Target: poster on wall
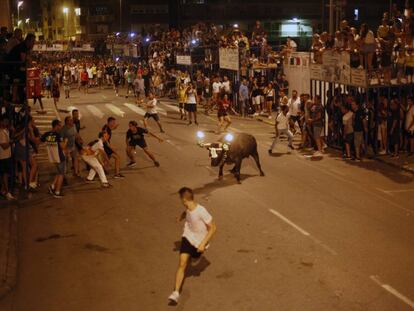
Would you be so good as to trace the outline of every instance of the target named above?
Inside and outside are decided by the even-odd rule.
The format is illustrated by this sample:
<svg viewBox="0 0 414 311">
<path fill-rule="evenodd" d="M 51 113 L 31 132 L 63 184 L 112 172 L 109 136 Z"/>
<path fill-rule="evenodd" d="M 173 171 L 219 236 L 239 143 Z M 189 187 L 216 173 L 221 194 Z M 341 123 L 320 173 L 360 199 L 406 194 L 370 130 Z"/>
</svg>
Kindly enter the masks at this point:
<svg viewBox="0 0 414 311">
<path fill-rule="evenodd" d="M 367 82 L 367 74 L 365 70 L 363 69 L 351 69 L 351 85 L 359 87 L 367 87 L 368 83 Z"/>
<path fill-rule="evenodd" d="M 219 51 L 219 65 L 221 69 L 225 69 L 237 71 L 239 70 L 239 52 L 238 48 L 220 48 Z"/>
<path fill-rule="evenodd" d="M 191 57 L 190 55 L 176 55 L 176 63 L 179 65 L 188 65 L 188 66 L 192 64 Z"/>
<path fill-rule="evenodd" d="M 321 64 L 311 64 L 309 68 L 310 68 L 310 79 L 315 80 L 323 80 L 322 77 L 323 77 L 322 73 L 323 69 Z"/>
<path fill-rule="evenodd" d="M 340 53 L 335 51 L 325 51 L 322 56 L 323 75 L 322 80 L 329 82 L 333 82 L 337 83 L 348 84 L 351 82 L 350 57 L 349 53 L 345 52 Z"/>
</svg>

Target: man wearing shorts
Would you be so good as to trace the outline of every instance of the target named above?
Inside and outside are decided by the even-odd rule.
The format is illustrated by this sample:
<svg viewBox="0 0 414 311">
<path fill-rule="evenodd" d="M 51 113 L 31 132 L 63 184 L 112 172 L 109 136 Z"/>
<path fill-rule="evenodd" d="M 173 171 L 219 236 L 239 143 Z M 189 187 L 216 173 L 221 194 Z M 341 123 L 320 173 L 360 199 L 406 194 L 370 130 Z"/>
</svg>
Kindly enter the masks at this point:
<svg viewBox="0 0 414 311">
<path fill-rule="evenodd" d="M 110 117 L 107 119 L 107 123 L 103 126 L 102 131 L 108 133 L 109 138 L 108 139 L 108 140 L 104 142 L 104 149 L 109 159 L 113 158 L 115 162 L 115 173 L 114 178 L 124 178 L 125 176 L 120 173 L 120 157 L 115 148 L 112 146 L 111 141 L 112 135 L 112 131 L 116 129 L 118 126 L 114 117 Z"/>
<path fill-rule="evenodd" d="M 154 137 L 160 141 L 158 142 L 163 142 L 162 138 L 161 138 L 154 134 L 148 131 L 147 129 L 139 127 L 136 121 L 129 121 L 129 129 L 126 134 L 126 144 L 127 148 L 126 151 L 127 155 L 131 162 L 126 166 L 130 167 L 134 167 L 136 164 L 134 154 L 135 146 L 139 146 L 147 155 L 154 163 L 155 166 L 158 167 L 160 166 L 159 162 L 155 159 L 154 155 L 149 151 L 143 134 L 148 134 Z"/>
<path fill-rule="evenodd" d="M 211 215 L 209 213 L 205 208 L 194 201 L 194 194 L 192 189 L 184 187 L 179 190 L 179 195 L 183 205 L 186 209 L 179 218 L 180 221 L 185 219 L 184 230 L 182 237 L 180 250 L 179 265 L 176 274 L 175 286 L 173 293 L 169 296 L 169 300 L 174 303 L 177 303 L 179 298 L 181 289 L 185 275 L 186 268 L 191 258 L 198 259 L 208 247 L 210 241 L 216 230 L 216 226 Z"/>
<path fill-rule="evenodd" d="M 66 161 L 64 153 L 65 147 L 66 149 L 67 139 L 63 140 L 59 133 L 62 127 L 61 122 L 57 119 L 52 121 L 52 130 L 47 132 L 41 137 L 41 141 L 45 143 L 46 145 L 48 156 L 51 163 L 55 164 L 57 172 L 53 182 L 49 187 L 49 193 L 56 198 L 62 198 L 61 189 L 63 182 L 65 171 L 65 167 Z"/>
<path fill-rule="evenodd" d="M 322 141 L 323 121 L 323 108 L 320 101 L 320 97 L 315 95 L 314 102 L 310 108 L 310 117 L 307 121 L 312 127 L 312 134 L 314 139 L 316 143 L 317 150 L 314 155 L 315 156 L 323 156 L 323 145 Z"/>
<path fill-rule="evenodd" d="M 144 116 L 144 125 L 146 129 L 147 127 L 147 122 L 150 118 L 154 119 L 157 124 L 159 128 L 161 133 L 164 133 L 157 110 L 157 104 L 158 102 L 153 93 L 150 92 L 148 95 L 149 100 L 146 104 L 147 111 Z"/>
</svg>

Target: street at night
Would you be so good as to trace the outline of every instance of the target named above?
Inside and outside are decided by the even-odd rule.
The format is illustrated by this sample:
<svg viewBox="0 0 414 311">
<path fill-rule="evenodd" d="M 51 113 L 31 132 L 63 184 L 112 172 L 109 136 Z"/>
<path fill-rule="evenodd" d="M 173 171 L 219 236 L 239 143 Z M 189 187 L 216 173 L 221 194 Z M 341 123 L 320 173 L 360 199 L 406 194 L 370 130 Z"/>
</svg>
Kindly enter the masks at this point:
<svg viewBox="0 0 414 311">
<path fill-rule="evenodd" d="M 138 149 L 137 166 L 131 169 L 122 167 L 125 179 L 109 180 L 114 188 L 102 189 L 98 183 L 85 185 L 82 180 L 70 178 L 64 200 L 55 201 L 47 193 L 35 193 L 30 201 L 19 203 L 19 270 L 17 288 L 0 303 L 0 310 L 152 310 L 323 310 L 412 310 L 414 293 L 413 210 L 412 197 L 414 186 L 412 175 L 372 160 L 361 163 L 343 162 L 336 151 L 320 161 L 313 161 L 306 156 L 306 152 L 289 151 L 285 142 L 279 143 L 272 156 L 266 154 L 273 135 L 272 126 L 253 119 L 234 118 L 230 131 L 234 133 L 241 131 L 253 134 L 258 140 L 260 159 L 266 176 L 261 178 L 252 158 L 243 161 L 241 185 L 228 171 L 232 166 L 226 166 L 224 180 L 218 181 L 218 170 L 211 168 L 207 150 L 197 147 L 196 131 L 206 131 L 206 141 L 217 140 L 215 118 L 200 116 L 199 127 L 181 121 L 174 101 L 162 99 L 159 107 L 166 134 L 160 134 L 164 143 L 148 137 L 147 143 L 160 163 L 159 169 Z M 166 298 L 173 287 L 182 227 L 176 220 L 183 210 L 177 192 L 183 185 L 193 188 L 198 202 L 207 208 L 213 216 L 218 228 L 209 248 L 199 262 L 189 268 L 180 303 L 177 307 L 169 307 Z M 86 141 L 93 140 L 108 116 L 115 116 L 120 126 L 113 132 L 113 143 L 118 147 L 124 164 L 125 134 L 129 120 L 142 120 L 141 110 L 130 100 L 114 96 L 112 89 L 103 91 L 93 90 L 87 96 L 74 91 L 70 100 L 62 100 L 61 109 L 79 109 L 82 123 L 86 128 L 80 132 Z M 52 101 L 45 99 L 45 107 L 53 119 Z M 159 133 L 152 119 L 149 123 L 150 130 Z M 42 178 L 47 180 L 49 171 L 45 169 Z M 63 119 L 67 114 L 62 112 L 58 115 Z M 49 168 L 45 160 L 40 166 Z M 36 119 L 38 126 L 44 116 Z"/>
<path fill-rule="evenodd" d="M 294 2 L 266 0 L 0 0 L 0 311 L 414 311 L 414 0 L 298 0 Z"/>
</svg>

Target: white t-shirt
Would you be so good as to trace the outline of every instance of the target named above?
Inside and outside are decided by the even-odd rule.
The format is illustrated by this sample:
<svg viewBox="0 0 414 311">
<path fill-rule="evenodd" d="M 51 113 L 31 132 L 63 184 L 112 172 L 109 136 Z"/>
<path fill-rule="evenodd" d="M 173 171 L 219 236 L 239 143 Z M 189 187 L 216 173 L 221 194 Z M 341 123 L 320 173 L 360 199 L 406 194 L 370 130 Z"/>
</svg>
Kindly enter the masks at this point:
<svg viewBox="0 0 414 311">
<path fill-rule="evenodd" d="M 87 68 L 87 71 L 89 79 L 93 79 L 93 73 L 92 68 Z"/>
<path fill-rule="evenodd" d="M 405 122 L 405 126 L 406 130 L 410 132 L 414 132 L 414 126 L 413 124 L 410 128 L 410 125 L 412 122 L 414 118 L 414 106 L 413 104 L 407 112 Z"/>
<path fill-rule="evenodd" d="M 156 109 L 157 103 L 157 99 L 155 98 L 151 99 L 153 100 L 148 101 L 147 105 L 151 105 L 149 106 L 147 106 L 147 113 L 152 114 L 157 114 L 157 107 Z"/>
<path fill-rule="evenodd" d="M 198 103 L 196 101 L 196 94 L 194 89 L 192 90 L 191 91 L 187 93 L 187 99 L 186 103 L 189 104 L 194 104 Z"/>
<path fill-rule="evenodd" d="M 96 153 L 98 153 L 99 150 L 104 151 L 104 145 L 102 139 L 99 139 L 96 143 L 91 146 L 91 150 Z"/>
<path fill-rule="evenodd" d="M 291 98 L 289 99 L 288 104 L 289 110 L 289 114 L 292 116 L 297 116 L 300 109 L 300 99 L 298 96 L 295 101 L 293 98 Z"/>
<path fill-rule="evenodd" d="M 213 82 L 212 86 L 213 92 L 214 93 L 220 93 L 220 89 L 222 88 L 222 83 L 218 82 Z"/>
<path fill-rule="evenodd" d="M 230 92 L 230 81 L 224 81 L 223 83 L 222 81 L 222 86 L 225 92 L 228 93 Z"/>
<path fill-rule="evenodd" d="M 9 143 L 10 141 L 9 131 L 6 129 L 0 129 L 0 144 L 2 144 Z M 11 157 L 11 149 L 9 145 L 6 149 L 3 149 L 0 145 L 0 160 L 7 159 Z"/>
<path fill-rule="evenodd" d="M 197 206 L 193 211 L 187 210 L 186 213 L 186 217 L 184 227 L 183 237 L 185 237 L 194 247 L 198 248 L 199 246 L 206 236 L 208 234 L 207 225 L 211 223 L 213 218 L 205 208 L 201 205 L 197 205 Z"/>
<path fill-rule="evenodd" d="M 288 129 L 289 125 L 289 114 L 284 115 L 281 111 L 277 117 L 276 119 L 277 123 L 277 129 L 280 130 L 284 130 Z"/>
</svg>

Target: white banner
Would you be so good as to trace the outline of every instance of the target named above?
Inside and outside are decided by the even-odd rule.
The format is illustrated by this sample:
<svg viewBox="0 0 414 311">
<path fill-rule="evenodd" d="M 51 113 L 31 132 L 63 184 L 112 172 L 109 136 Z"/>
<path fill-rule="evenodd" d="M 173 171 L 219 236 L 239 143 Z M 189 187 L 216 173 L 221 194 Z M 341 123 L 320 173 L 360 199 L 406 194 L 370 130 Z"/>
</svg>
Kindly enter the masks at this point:
<svg viewBox="0 0 414 311">
<path fill-rule="evenodd" d="M 176 55 L 176 63 L 180 65 L 190 65 L 192 64 L 191 57 L 190 55 Z"/>
<path fill-rule="evenodd" d="M 368 86 L 367 79 L 367 74 L 365 70 L 363 69 L 351 69 L 351 85 L 361 87 L 366 87 Z"/>
<path fill-rule="evenodd" d="M 220 48 L 219 51 L 219 65 L 221 69 L 225 69 L 237 71 L 239 70 L 239 52 L 238 48 Z"/>
</svg>

